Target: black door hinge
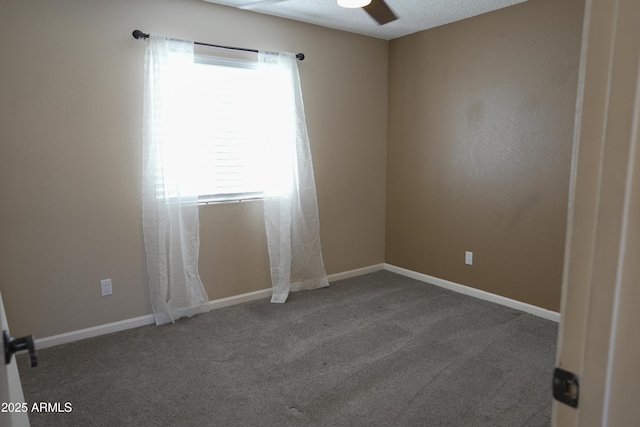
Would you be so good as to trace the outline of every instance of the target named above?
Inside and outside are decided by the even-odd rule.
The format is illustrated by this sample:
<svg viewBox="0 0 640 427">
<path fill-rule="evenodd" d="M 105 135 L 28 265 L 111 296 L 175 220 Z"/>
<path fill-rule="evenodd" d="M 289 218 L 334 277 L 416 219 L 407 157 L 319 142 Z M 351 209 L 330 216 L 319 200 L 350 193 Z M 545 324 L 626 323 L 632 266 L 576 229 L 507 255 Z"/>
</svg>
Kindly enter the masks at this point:
<svg viewBox="0 0 640 427">
<path fill-rule="evenodd" d="M 553 378 L 553 395 L 555 399 L 574 408 L 578 408 L 579 390 L 579 384 L 578 377 L 572 373 L 559 368 L 555 368 Z"/>
</svg>

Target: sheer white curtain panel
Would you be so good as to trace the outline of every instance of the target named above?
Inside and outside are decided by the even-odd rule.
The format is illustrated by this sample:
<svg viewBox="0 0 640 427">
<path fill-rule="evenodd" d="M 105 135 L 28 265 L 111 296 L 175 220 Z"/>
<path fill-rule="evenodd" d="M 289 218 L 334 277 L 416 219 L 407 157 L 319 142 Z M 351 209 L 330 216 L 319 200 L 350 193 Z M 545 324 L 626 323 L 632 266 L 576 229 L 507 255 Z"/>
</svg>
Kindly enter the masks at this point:
<svg viewBox="0 0 640 427">
<path fill-rule="evenodd" d="M 259 51 L 259 68 L 263 81 L 260 101 L 264 104 L 261 126 L 265 137 L 264 168 L 264 216 L 270 262 L 271 277 L 273 289 L 272 303 L 285 303 L 290 291 L 305 290 L 329 286 L 322 258 L 319 229 L 319 221 L 314 173 L 305 117 L 297 60 L 293 53 Z"/>
<path fill-rule="evenodd" d="M 143 125 L 143 168 L 142 203 L 143 231 L 152 307 L 157 325 L 174 322 L 181 317 L 188 317 L 208 311 L 208 297 L 201 281 L 198 270 L 199 244 L 199 228 L 197 182 L 195 174 L 197 159 L 197 140 L 191 133 L 193 129 L 190 96 L 192 90 L 190 74 L 193 69 L 193 42 L 170 39 L 150 34 L 145 54 L 144 106 Z"/>
</svg>

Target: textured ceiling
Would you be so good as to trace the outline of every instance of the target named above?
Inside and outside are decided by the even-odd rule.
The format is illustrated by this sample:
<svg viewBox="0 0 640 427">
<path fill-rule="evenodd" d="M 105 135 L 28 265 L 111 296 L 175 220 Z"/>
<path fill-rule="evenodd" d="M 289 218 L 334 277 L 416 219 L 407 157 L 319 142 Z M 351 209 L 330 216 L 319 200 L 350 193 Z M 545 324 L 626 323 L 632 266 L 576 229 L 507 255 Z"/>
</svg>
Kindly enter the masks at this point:
<svg viewBox="0 0 640 427">
<path fill-rule="evenodd" d="M 399 19 L 382 26 L 378 25 L 363 9 L 346 9 L 337 5 L 336 0 L 203 0 L 213 3 L 241 8 L 257 12 L 305 22 L 388 40 L 499 9 L 523 2 L 528 0 L 386 0 Z"/>
</svg>

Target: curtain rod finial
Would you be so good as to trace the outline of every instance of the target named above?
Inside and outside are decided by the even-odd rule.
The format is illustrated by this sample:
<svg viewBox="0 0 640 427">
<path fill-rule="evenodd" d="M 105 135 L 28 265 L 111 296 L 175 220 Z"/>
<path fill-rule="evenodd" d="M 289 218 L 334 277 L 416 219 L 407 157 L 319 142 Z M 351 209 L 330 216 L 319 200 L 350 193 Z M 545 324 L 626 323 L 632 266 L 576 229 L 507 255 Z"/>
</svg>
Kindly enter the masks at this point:
<svg viewBox="0 0 640 427">
<path fill-rule="evenodd" d="M 141 31 L 136 29 L 136 30 L 133 31 L 132 34 L 135 39 L 145 39 L 149 37 L 149 34 L 146 34 Z"/>
<path fill-rule="evenodd" d="M 305 55 L 302 53 L 297 53 L 296 56 L 297 59 L 302 61 L 303 60 L 305 59 Z"/>
</svg>

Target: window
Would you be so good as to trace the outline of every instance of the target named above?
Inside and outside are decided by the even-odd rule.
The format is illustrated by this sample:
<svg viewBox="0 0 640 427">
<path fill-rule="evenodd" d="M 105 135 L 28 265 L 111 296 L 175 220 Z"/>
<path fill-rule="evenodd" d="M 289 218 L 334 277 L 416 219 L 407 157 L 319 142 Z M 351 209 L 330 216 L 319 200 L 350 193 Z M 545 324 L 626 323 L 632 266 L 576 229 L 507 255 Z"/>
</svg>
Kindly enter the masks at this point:
<svg viewBox="0 0 640 427">
<path fill-rule="evenodd" d="M 258 92 L 259 76 L 256 62 L 224 59 L 207 56 L 196 56 L 194 67 L 194 80 L 197 90 L 194 96 L 196 136 L 198 140 L 199 163 L 197 172 L 198 176 L 198 193 L 200 202 L 208 202 L 247 199 L 262 197 L 263 192 L 259 176 L 261 161 L 261 153 L 259 117 L 259 105 L 255 97 Z"/>
</svg>

